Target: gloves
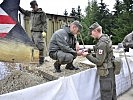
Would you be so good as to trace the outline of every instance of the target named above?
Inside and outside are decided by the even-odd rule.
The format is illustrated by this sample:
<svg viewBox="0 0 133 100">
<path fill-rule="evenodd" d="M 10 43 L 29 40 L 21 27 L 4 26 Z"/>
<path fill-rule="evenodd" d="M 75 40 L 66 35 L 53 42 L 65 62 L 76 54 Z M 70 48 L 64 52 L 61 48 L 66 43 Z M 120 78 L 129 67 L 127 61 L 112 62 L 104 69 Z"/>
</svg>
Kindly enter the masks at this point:
<svg viewBox="0 0 133 100">
<path fill-rule="evenodd" d="M 46 37 L 46 32 L 42 32 L 43 39 L 44 38 Z"/>
</svg>

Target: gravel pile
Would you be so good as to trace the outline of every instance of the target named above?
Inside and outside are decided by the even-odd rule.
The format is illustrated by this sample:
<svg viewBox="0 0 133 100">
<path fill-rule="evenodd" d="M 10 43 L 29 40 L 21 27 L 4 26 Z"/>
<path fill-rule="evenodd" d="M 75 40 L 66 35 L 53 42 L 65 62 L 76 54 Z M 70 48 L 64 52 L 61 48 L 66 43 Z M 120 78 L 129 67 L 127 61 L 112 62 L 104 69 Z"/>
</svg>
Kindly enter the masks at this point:
<svg viewBox="0 0 133 100">
<path fill-rule="evenodd" d="M 6 70 L 8 67 L 8 72 L 7 70 L 5 74 L 4 72 L 6 71 L 4 69 L 2 73 L 1 71 L 1 77 L 2 75 L 0 82 L 0 95 L 3 94 L 19 90 L 30 87 L 43 83 L 44 83 L 47 81 L 43 78 L 38 76 L 33 73 L 29 73 L 29 72 L 25 70 L 21 70 L 17 68 L 16 69 L 16 64 L 9 63 L 5 63 L 6 67 Z M 2 74 L 3 72 L 4 74 L 4 75 Z"/>
</svg>

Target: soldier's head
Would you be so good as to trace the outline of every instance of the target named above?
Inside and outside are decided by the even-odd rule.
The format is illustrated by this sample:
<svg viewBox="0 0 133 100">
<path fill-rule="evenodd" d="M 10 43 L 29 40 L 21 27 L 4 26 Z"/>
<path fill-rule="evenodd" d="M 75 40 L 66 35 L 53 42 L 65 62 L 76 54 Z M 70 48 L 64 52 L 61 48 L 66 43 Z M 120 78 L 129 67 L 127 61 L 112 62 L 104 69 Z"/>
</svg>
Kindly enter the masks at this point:
<svg viewBox="0 0 133 100">
<path fill-rule="evenodd" d="M 36 1 L 34 0 L 30 2 L 31 8 L 34 9 L 38 8 L 38 5 Z"/>
<path fill-rule="evenodd" d="M 74 35 L 80 34 L 81 30 L 82 30 L 82 26 L 80 22 L 78 21 L 73 21 L 70 25 L 70 30 L 73 34 Z"/>
<path fill-rule="evenodd" d="M 94 38 L 99 38 L 102 34 L 102 27 L 96 22 L 92 24 L 89 28 L 88 34 Z"/>
</svg>

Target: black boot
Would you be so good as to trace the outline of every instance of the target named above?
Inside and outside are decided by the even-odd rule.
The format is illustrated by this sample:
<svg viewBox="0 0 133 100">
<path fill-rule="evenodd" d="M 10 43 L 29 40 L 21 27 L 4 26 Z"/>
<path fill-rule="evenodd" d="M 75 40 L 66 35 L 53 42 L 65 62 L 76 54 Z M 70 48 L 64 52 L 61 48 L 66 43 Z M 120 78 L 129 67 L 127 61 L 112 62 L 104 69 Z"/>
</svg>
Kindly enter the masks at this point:
<svg viewBox="0 0 133 100">
<path fill-rule="evenodd" d="M 44 51 L 43 50 L 39 50 L 39 65 L 42 65 L 44 62 L 44 52 L 43 54 Z"/>
<path fill-rule="evenodd" d="M 74 64 L 70 63 L 66 65 L 65 69 L 74 70 L 78 70 L 79 68 L 72 65 Z"/>
<path fill-rule="evenodd" d="M 57 72 L 61 72 L 60 67 L 61 65 L 57 60 L 54 64 L 55 71 Z"/>
</svg>

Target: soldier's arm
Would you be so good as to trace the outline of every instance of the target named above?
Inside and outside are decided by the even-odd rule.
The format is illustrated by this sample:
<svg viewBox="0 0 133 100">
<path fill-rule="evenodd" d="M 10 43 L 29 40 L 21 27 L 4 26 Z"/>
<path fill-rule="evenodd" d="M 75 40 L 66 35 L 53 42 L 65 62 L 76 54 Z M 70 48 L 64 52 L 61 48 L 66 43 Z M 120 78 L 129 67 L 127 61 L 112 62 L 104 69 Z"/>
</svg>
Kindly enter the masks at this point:
<svg viewBox="0 0 133 100">
<path fill-rule="evenodd" d="M 30 16 L 31 15 L 31 11 L 25 10 L 19 6 L 19 11 L 26 16 Z"/>
<path fill-rule="evenodd" d="M 124 47 L 127 48 L 133 48 L 133 33 L 129 33 L 131 34 L 126 35 L 122 42 Z"/>
<path fill-rule="evenodd" d="M 133 48 L 133 40 L 131 41 L 126 44 L 128 48 Z"/>
<path fill-rule="evenodd" d="M 75 55 L 77 54 L 76 51 L 71 48 L 70 47 L 68 43 L 66 41 L 63 35 L 56 34 L 56 41 L 61 50 L 65 52 L 71 53 Z"/>
<path fill-rule="evenodd" d="M 47 33 L 47 17 L 45 12 L 44 11 L 41 15 L 41 19 L 43 26 L 43 31 Z"/>
<path fill-rule="evenodd" d="M 88 54 L 86 57 L 86 58 L 98 66 L 101 66 L 103 63 L 106 57 L 107 53 L 106 47 L 106 43 L 105 42 L 101 42 L 98 47 L 96 51 L 95 50 L 96 56 L 91 55 L 93 54 Z"/>
</svg>

